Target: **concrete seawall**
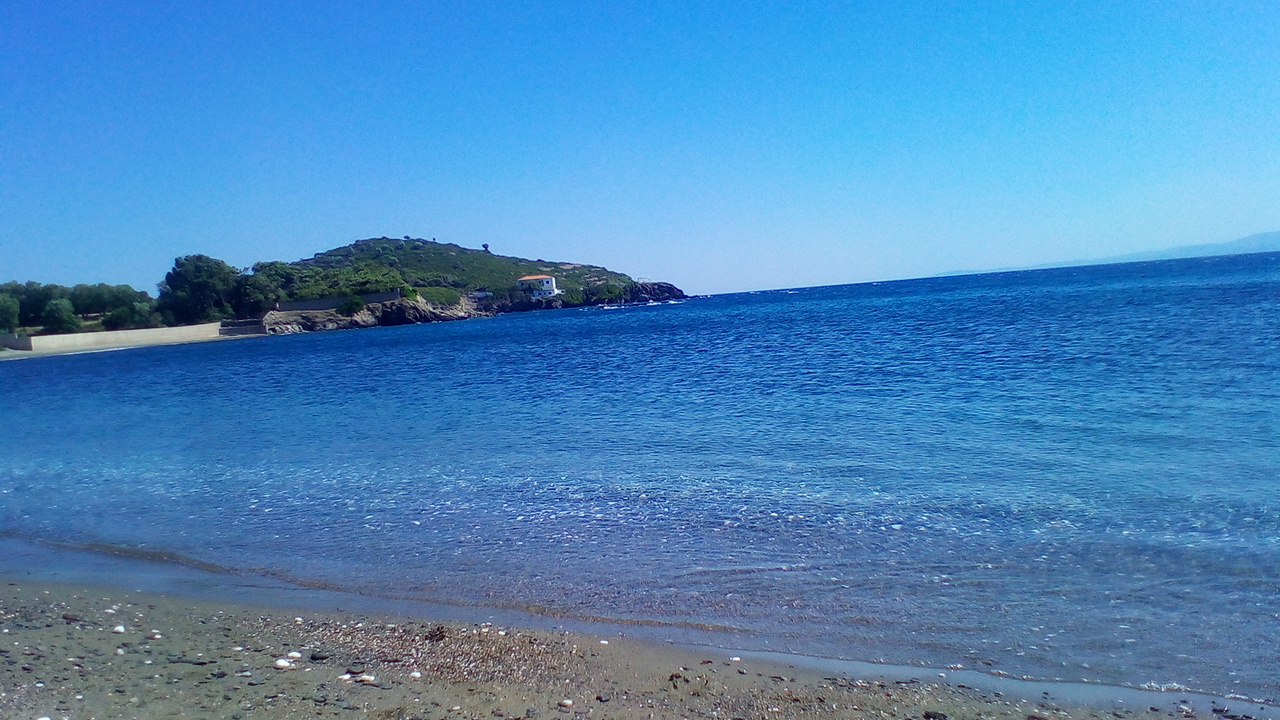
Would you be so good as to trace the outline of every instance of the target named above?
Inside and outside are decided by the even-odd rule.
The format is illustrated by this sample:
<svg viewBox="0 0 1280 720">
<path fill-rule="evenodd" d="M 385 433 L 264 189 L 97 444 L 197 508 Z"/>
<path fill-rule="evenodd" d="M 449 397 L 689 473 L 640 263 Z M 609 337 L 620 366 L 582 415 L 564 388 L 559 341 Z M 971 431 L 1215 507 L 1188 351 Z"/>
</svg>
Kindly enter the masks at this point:
<svg viewBox="0 0 1280 720">
<path fill-rule="evenodd" d="M 198 325 L 179 327 L 114 331 L 38 336 L 16 336 L 12 334 L 0 334 L 0 345 L 9 349 L 45 353 L 62 353 L 92 350 L 170 344 L 216 339 L 220 335 L 221 322 L 215 322 Z"/>
</svg>

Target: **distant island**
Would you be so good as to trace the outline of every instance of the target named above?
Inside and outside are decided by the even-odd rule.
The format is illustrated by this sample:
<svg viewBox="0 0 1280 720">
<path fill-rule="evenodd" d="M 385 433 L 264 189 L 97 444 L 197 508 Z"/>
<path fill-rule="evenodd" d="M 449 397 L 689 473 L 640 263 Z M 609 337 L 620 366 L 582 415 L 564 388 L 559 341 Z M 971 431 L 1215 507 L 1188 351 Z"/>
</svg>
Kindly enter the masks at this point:
<svg viewBox="0 0 1280 720">
<path fill-rule="evenodd" d="M 180 256 L 160 284 L 157 298 L 126 285 L 79 285 L 72 287 L 15 281 L 0 285 L 0 332 L 40 335 L 185 326 L 222 321 L 230 334 L 281 333 L 430 322 L 529 310 L 683 299 L 687 295 L 670 283 L 643 282 L 599 266 L 510 257 L 448 243 L 405 236 L 398 239 L 385 237 L 364 239 L 295 262 L 265 261 L 243 270 L 206 255 Z"/>
<path fill-rule="evenodd" d="M 1280 231 L 1252 235 L 1229 242 L 1182 246 L 1161 250 L 1142 252 L 1104 258 L 1099 260 L 1074 262 L 1069 265 L 1100 264 L 1108 264 L 1230 255 L 1249 254 L 1280 251 Z"/>
<path fill-rule="evenodd" d="M 992 272 L 1003 272 L 1138 262 L 1274 252 L 1280 251 L 1280 231 L 1255 234 L 1229 242 L 1180 246 L 1161 250 L 1147 251 L 1087 260 L 1076 260 L 1022 267 L 987 270 L 972 270 L 952 271 L 940 274 L 942 276 L 981 274 Z"/>
</svg>

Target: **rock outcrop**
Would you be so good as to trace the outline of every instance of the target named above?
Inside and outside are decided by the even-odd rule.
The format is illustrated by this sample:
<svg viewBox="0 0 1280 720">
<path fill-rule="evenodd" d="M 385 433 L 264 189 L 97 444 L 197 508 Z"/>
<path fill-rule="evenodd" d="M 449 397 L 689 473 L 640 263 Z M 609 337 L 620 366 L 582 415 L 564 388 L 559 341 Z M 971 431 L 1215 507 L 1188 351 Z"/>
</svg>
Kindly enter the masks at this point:
<svg viewBox="0 0 1280 720">
<path fill-rule="evenodd" d="M 420 298 L 408 299 L 403 298 L 389 302 L 373 304 L 367 307 L 365 312 L 375 318 L 378 325 L 400 325 L 465 319 L 489 314 L 478 310 L 470 298 L 462 297 L 456 305 L 450 306 L 435 305 Z"/>
<path fill-rule="evenodd" d="M 477 309 L 471 299 L 463 298 L 455 306 L 438 306 L 417 298 L 410 299 L 402 298 L 386 302 L 370 304 L 363 310 L 349 316 L 343 315 L 333 310 L 281 312 L 272 310 L 263 317 L 262 324 L 268 334 L 283 334 L 361 328 L 466 319 L 488 314 Z"/>
<path fill-rule="evenodd" d="M 638 282 L 624 289 L 626 302 L 659 302 L 669 300 L 687 299 L 687 295 L 677 287 L 669 283 L 661 282 Z"/>
<path fill-rule="evenodd" d="M 334 310 L 274 311 L 267 313 L 262 320 L 262 326 L 268 334 L 283 334 L 412 324 L 465 319 L 509 312 L 544 309 L 558 309 L 566 306 L 563 296 L 511 304 L 488 301 L 481 304 L 464 295 L 456 305 L 448 306 L 435 305 L 420 298 L 402 298 L 385 302 L 368 304 L 365 309 L 350 316 L 343 315 Z M 684 292 L 670 283 L 654 282 L 640 282 L 623 288 L 621 301 L 627 303 L 658 302 L 688 298 Z"/>
</svg>

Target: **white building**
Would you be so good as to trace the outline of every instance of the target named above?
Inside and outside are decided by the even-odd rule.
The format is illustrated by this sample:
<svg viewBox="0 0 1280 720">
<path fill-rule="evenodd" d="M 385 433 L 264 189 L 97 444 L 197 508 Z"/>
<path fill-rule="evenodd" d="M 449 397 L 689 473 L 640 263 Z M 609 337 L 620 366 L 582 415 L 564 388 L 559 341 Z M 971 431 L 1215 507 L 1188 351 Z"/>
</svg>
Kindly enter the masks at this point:
<svg viewBox="0 0 1280 720">
<path fill-rule="evenodd" d="M 563 292 L 557 288 L 555 278 L 548 275 L 528 275 L 518 279 L 516 284 L 518 289 L 529 292 L 533 299 L 548 298 Z"/>
</svg>

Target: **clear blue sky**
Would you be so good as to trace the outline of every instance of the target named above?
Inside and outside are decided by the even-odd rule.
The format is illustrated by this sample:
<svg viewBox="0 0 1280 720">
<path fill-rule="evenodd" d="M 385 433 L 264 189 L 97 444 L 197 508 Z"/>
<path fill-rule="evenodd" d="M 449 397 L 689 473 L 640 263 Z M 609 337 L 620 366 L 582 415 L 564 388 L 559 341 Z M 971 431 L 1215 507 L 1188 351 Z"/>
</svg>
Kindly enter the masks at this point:
<svg viewBox="0 0 1280 720">
<path fill-rule="evenodd" d="M 371 235 L 427 237 L 521 256 L 595 263 L 703 293 L 919 276 L 954 270 L 1018 266 L 1225 240 L 1280 228 L 1280 2 L 1107 2 L 732 3 L 172 2 L 6 0 L 0 4 L 0 280 L 127 283 L 152 291 L 178 254 L 207 253 L 242 267 L 266 259 L 294 260 Z"/>
</svg>

